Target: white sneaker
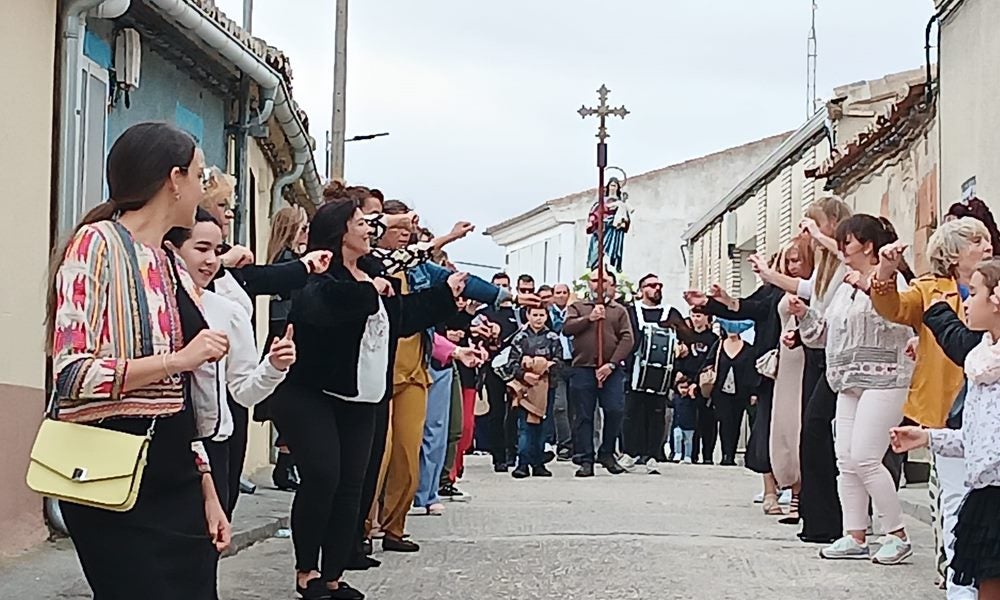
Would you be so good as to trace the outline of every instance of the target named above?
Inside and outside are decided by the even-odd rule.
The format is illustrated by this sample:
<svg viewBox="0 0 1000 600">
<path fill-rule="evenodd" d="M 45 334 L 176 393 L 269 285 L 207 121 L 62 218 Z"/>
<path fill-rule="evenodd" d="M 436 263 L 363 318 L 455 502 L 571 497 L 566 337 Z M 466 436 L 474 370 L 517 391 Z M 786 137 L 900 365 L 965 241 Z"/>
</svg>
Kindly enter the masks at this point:
<svg viewBox="0 0 1000 600">
<path fill-rule="evenodd" d="M 754 497 L 753 502 L 753 503 L 758 504 L 762 504 L 764 500 L 764 494 L 765 493 L 761 492 Z"/>
<path fill-rule="evenodd" d="M 650 458 L 645 465 L 646 469 L 646 473 L 650 475 L 658 475 L 660 474 L 658 462 L 654 458 Z"/>
<path fill-rule="evenodd" d="M 872 558 L 873 563 L 881 565 L 895 565 L 900 564 L 913 555 L 912 545 L 909 541 L 905 541 L 894 535 L 886 535 L 878 540 L 882 545 Z"/>
<path fill-rule="evenodd" d="M 784 505 L 786 506 L 791 504 L 792 497 L 792 493 L 791 489 L 786 489 L 781 492 L 778 501 L 779 505 Z"/>
<path fill-rule="evenodd" d="M 867 544 L 859 544 L 852 536 L 848 535 L 837 540 L 830 545 L 820 550 L 820 557 L 826 559 L 864 559 L 866 560 L 870 558 L 870 550 Z"/>
<path fill-rule="evenodd" d="M 636 467 L 636 459 L 627 454 L 622 454 L 616 458 L 618 464 L 624 469 L 629 472 L 633 472 Z"/>
<path fill-rule="evenodd" d="M 693 464 L 693 461 L 691 457 L 687 457 L 683 459 L 683 463 L 686 464 Z"/>
</svg>

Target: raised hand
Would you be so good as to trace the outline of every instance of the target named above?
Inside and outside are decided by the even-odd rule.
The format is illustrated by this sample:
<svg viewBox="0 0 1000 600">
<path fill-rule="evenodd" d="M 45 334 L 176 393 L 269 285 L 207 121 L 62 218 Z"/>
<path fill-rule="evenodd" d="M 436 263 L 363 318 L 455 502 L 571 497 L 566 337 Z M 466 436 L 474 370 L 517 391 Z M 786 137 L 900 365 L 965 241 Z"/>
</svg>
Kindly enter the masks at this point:
<svg viewBox="0 0 1000 600">
<path fill-rule="evenodd" d="M 788 302 L 788 308 L 790 313 L 797 318 L 801 318 L 807 313 L 807 305 L 797 296 L 790 296 Z"/>
<path fill-rule="evenodd" d="M 532 293 L 519 292 L 516 296 L 515 300 L 518 305 L 528 308 L 542 306 L 542 301 L 536 294 Z"/>
<path fill-rule="evenodd" d="M 706 305 L 708 301 L 708 296 L 703 292 L 699 290 L 689 290 L 684 292 L 683 293 L 683 297 L 689 306 L 694 307 L 702 307 Z"/>
<path fill-rule="evenodd" d="M 462 272 L 457 272 L 449 275 L 447 282 L 453 293 L 454 297 L 460 297 L 464 291 L 466 282 L 468 278 L 468 273 Z"/>
<path fill-rule="evenodd" d="M 193 341 L 174 354 L 175 363 L 181 372 L 192 371 L 207 362 L 215 362 L 225 356 L 229 348 L 228 336 L 223 332 L 217 330 L 205 329 L 198 333 Z"/>
<path fill-rule="evenodd" d="M 465 332 L 462 330 L 446 330 L 446 338 L 450 341 L 454 343 L 459 343 L 463 340 L 465 336 Z"/>
<path fill-rule="evenodd" d="M 471 222 L 460 221 L 454 225 L 451 231 L 451 238 L 455 240 L 462 239 L 475 230 L 475 226 Z"/>
<path fill-rule="evenodd" d="M 930 439 L 928 431 L 919 427 L 913 426 L 906 426 L 904 427 L 895 427 L 890 430 L 890 441 L 893 451 L 899 454 L 903 454 L 912 450 L 929 446 Z"/>
<path fill-rule="evenodd" d="M 478 349 L 467 347 L 457 347 L 452 355 L 453 359 L 456 360 L 468 368 L 474 368 L 479 366 L 483 363 L 481 354 Z"/>
<path fill-rule="evenodd" d="M 393 297 L 395 293 L 391 283 L 386 278 L 377 277 L 372 280 L 373 287 L 375 287 L 379 295 L 386 297 Z"/>
<path fill-rule="evenodd" d="M 884 281 L 889 280 L 898 271 L 903 259 L 903 254 L 907 247 L 905 243 L 898 241 L 886 245 L 879 251 L 878 275 L 878 279 Z"/>
<path fill-rule="evenodd" d="M 294 336 L 293 325 L 289 324 L 286 329 L 285 335 L 280 338 L 276 338 L 272 341 L 268 356 L 268 360 L 274 368 L 280 371 L 285 371 L 294 363 L 297 357 L 295 344 L 293 338 Z"/>
<path fill-rule="evenodd" d="M 301 258 L 302 262 L 306 265 L 310 273 L 321 274 L 327 272 L 332 260 L 332 252 L 325 250 L 316 250 L 306 254 Z"/>
<path fill-rule="evenodd" d="M 239 245 L 235 245 L 228 251 L 220 256 L 219 258 L 223 265 L 228 268 L 239 268 L 254 263 L 255 258 L 253 253 L 250 249 Z"/>
<path fill-rule="evenodd" d="M 805 216 L 799 223 L 800 231 L 807 233 L 814 238 L 820 237 L 821 233 L 818 225 L 814 219 Z"/>
</svg>

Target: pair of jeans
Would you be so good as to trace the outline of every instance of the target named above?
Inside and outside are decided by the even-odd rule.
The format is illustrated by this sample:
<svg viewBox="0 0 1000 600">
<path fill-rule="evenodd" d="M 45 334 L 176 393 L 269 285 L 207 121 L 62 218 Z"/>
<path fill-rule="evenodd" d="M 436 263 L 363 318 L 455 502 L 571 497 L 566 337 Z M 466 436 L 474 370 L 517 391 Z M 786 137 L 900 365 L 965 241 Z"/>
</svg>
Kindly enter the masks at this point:
<svg viewBox="0 0 1000 600">
<path fill-rule="evenodd" d="M 438 370 L 430 368 L 432 382 L 427 395 L 427 404 L 422 441 L 419 456 L 420 470 L 418 487 L 413 500 L 414 507 L 428 507 L 440 501 L 438 494 L 441 474 L 444 469 L 448 440 L 448 433 L 452 392 L 453 369 L 449 368 Z"/>
<path fill-rule="evenodd" d="M 317 390 L 285 383 L 279 390 L 273 409 L 273 418 L 284 433 L 290 449 L 295 453 L 302 479 L 291 508 L 291 525 L 297 572 L 320 570 L 324 581 L 331 582 L 339 580 L 356 545 L 357 525 L 360 518 L 360 501 L 371 454 L 377 404 L 344 401 Z"/>
<path fill-rule="evenodd" d="M 543 456 L 544 450 L 543 423 L 529 423 L 527 410 L 518 407 L 513 409 L 516 414 L 516 419 L 518 430 L 518 452 L 517 459 L 518 467 L 535 467 L 542 466 L 544 462 Z"/>
<path fill-rule="evenodd" d="M 799 510 L 803 525 L 801 535 L 806 538 L 823 539 L 837 539 L 843 534 L 843 519 L 837 481 L 838 472 L 835 457 L 832 422 L 836 414 L 837 395 L 830 387 L 826 374 L 826 359 L 824 351 L 807 349 L 803 383 L 803 422 L 800 441 L 801 486 L 799 500 Z"/>
<path fill-rule="evenodd" d="M 624 442 L 623 449 L 625 453 L 633 457 L 640 457 L 646 459 L 653 458 L 660 462 L 666 460 L 664 447 L 667 437 L 667 397 L 636 391 L 628 391 L 625 398 L 625 408 L 623 426 Z"/>
<path fill-rule="evenodd" d="M 621 430 L 624 412 L 625 376 L 621 369 L 615 369 L 599 388 L 594 367 L 573 367 L 570 376 L 570 395 L 575 406 L 573 427 L 574 461 L 579 464 L 593 464 L 595 460 L 594 439 L 594 414 L 598 405 L 603 411 L 603 428 L 600 447 L 595 455 L 598 460 L 612 459 Z"/>
<path fill-rule="evenodd" d="M 673 446 L 674 456 L 676 460 L 693 460 L 693 446 L 694 430 L 685 430 L 678 427 L 673 427 Z"/>
</svg>

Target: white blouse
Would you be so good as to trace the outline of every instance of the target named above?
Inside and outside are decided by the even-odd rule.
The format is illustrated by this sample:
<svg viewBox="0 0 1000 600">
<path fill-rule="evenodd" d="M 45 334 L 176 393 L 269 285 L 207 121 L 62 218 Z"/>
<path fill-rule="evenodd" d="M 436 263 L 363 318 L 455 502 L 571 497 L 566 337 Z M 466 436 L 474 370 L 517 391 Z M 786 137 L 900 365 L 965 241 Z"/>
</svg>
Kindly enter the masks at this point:
<svg viewBox="0 0 1000 600">
<path fill-rule="evenodd" d="M 962 429 L 934 429 L 929 431 L 931 450 L 941 456 L 965 459 L 967 483 L 974 489 L 1000 485 L 1000 348 L 992 339 L 990 334 L 986 332 L 982 341 L 966 358 L 965 367 L 968 380 L 963 416 Z"/>
<path fill-rule="evenodd" d="M 383 302 L 380 297 L 378 312 L 368 317 L 360 345 L 357 372 L 358 395 L 354 397 L 348 397 L 330 392 L 325 393 L 347 401 L 366 403 L 377 403 L 382 400 L 387 389 L 389 364 L 389 322 L 388 315 Z"/>
<path fill-rule="evenodd" d="M 835 290 L 823 315 L 811 306 L 800 322 L 800 334 L 806 345 L 825 347 L 827 359 L 827 377 L 832 390 L 839 392 L 850 388 L 873 389 L 897 389 L 909 387 L 915 362 L 905 355 L 905 347 L 914 333 L 910 327 L 890 322 L 877 314 L 872 305 L 869 295 L 846 283 L 841 283 Z"/>
</svg>

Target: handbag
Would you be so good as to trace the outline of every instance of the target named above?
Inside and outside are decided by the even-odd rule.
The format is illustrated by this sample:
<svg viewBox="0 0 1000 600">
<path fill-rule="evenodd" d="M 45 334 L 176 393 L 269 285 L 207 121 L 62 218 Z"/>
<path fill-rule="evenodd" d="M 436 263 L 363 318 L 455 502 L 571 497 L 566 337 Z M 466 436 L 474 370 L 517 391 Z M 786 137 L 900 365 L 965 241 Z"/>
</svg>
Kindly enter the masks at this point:
<svg viewBox="0 0 1000 600">
<path fill-rule="evenodd" d="M 718 367 L 724 341 L 720 340 L 718 344 L 718 349 L 715 361 L 713 365 L 705 368 L 699 374 L 698 381 L 701 393 L 704 398 L 710 399 L 717 377 Z"/>
<path fill-rule="evenodd" d="M 57 420 L 54 392 L 46 417 L 42 422 L 32 448 L 26 479 L 28 487 L 43 496 L 116 512 L 128 512 L 136 503 L 147 458 L 148 447 L 154 433 L 155 418 L 151 423 L 145 435 L 136 435 L 83 424 Z"/>
<path fill-rule="evenodd" d="M 767 352 L 756 360 L 755 366 L 758 373 L 765 377 L 772 379 L 776 379 L 779 363 L 779 349 L 775 348 Z"/>
</svg>

